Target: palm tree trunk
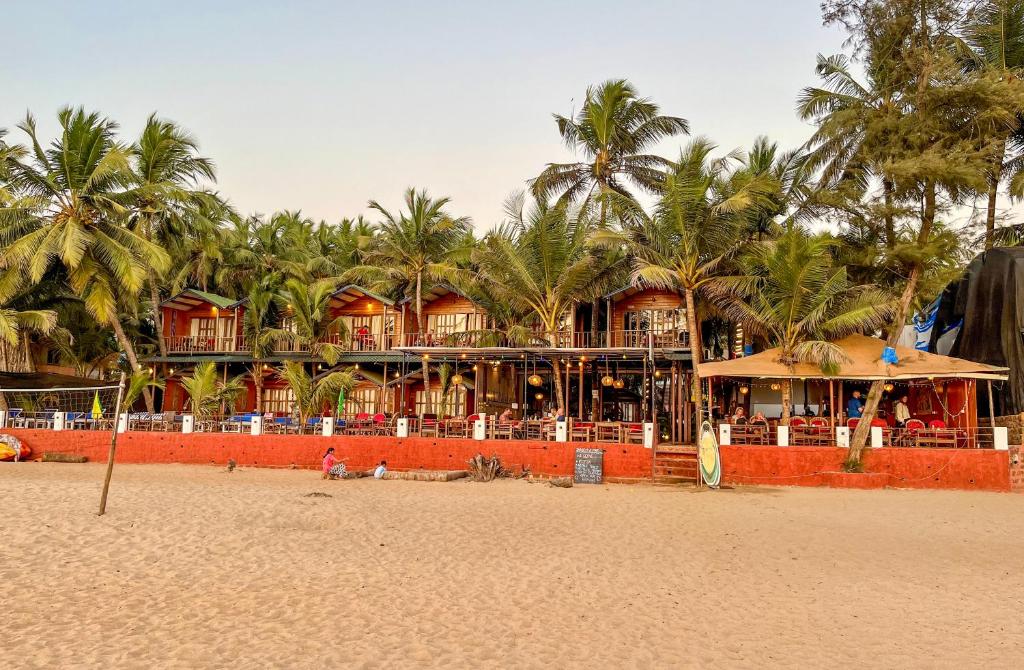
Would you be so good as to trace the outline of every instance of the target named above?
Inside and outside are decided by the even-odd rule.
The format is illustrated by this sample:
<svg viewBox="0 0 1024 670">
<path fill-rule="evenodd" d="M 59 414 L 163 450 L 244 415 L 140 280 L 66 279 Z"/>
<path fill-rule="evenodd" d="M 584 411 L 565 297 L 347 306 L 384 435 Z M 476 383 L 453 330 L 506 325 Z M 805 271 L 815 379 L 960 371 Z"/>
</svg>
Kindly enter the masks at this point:
<svg viewBox="0 0 1024 670">
<path fill-rule="evenodd" d="M 120 322 L 116 315 L 111 320 L 111 326 L 117 340 L 129 361 L 133 373 L 138 373 L 142 371 L 134 348 L 130 340 L 126 335 Z M 147 410 L 150 414 L 155 413 L 155 407 L 152 394 L 149 387 L 143 387 L 142 393 Z"/>
<path fill-rule="evenodd" d="M 151 265 L 147 269 L 152 315 L 156 332 L 159 349 L 161 357 L 167 357 L 167 350 L 162 327 L 162 315 L 159 306 L 160 300 L 156 274 Z"/>
<path fill-rule="evenodd" d="M 784 379 L 782 385 L 782 403 L 780 424 L 786 426 L 790 425 L 792 397 L 792 379 Z"/>
<path fill-rule="evenodd" d="M 699 373 L 700 365 L 702 361 L 702 350 L 700 333 L 696 318 L 695 297 L 692 289 L 685 289 L 684 294 L 686 309 L 687 327 L 689 331 L 689 343 L 694 373 L 695 387 L 694 397 L 697 405 L 697 418 L 698 424 L 703 419 L 704 407 L 703 389 Z"/>
<path fill-rule="evenodd" d="M 893 207 L 894 189 L 894 185 L 889 179 L 883 179 L 883 186 L 885 209 L 883 216 L 886 238 L 886 247 L 893 250 L 897 242 L 896 237 Z"/>
<path fill-rule="evenodd" d="M 993 247 L 996 218 L 996 212 L 999 184 L 1002 178 L 1003 164 L 1003 159 L 1005 152 L 1005 141 L 1000 141 L 996 147 L 992 162 L 992 169 L 988 179 L 989 183 L 987 198 L 986 225 L 985 234 L 985 250 Z"/>
<path fill-rule="evenodd" d="M 870 431 L 871 423 L 875 416 L 883 393 L 884 380 L 875 380 L 871 385 L 866 399 L 861 417 L 850 443 L 848 463 L 855 464 L 860 462 Z M 896 313 L 885 343 L 889 346 L 895 346 L 902 332 L 922 270 L 920 263 L 915 262 L 911 267 L 907 282 L 898 304 Z M 923 247 L 928 242 L 936 211 L 936 186 L 930 182 L 925 187 L 925 202 L 921 228 L 918 234 L 918 245 Z"/>
<path fill-rule="evenodd" d="M 262 367 L 260 364 L 254 363 L 251 368 L 250 373 L 253 381 L 255 392 L 255 411 L 262 414 L 262 402 L 263 382 Z"/>
<path fill-rule="evenodd" d="M 555 397 L 554 398 L 556 409 L 562 409 L 567 415 L 566 402 L 563 396 L 563 386 L 561 377 L 559 360 L 553 357 L 552 361 Z"/>
<path fill-rule="evenodd" d="M 424 330 L 424 325 L 422 315 L 422 271 L 417 273 L 416 282 L 416 310 L 418 338 L 421 343 L 425 343 Z M 424 388 L 424 414 L 432 414 L 431 391 L 430 376 L 428 358 L 422 357 L 422 369 Z"/>
</svg>

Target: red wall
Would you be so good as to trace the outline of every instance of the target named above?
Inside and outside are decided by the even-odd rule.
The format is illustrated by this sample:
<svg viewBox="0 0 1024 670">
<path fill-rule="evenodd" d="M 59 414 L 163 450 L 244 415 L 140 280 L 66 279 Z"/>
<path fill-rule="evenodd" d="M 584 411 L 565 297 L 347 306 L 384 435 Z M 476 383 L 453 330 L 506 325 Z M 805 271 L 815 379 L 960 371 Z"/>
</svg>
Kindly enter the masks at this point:
<svg viewBox="0 0 1024 670">
<path fill-rule="evenodd" d="M 480 442 L 469 439 L 452 439 L 339 436 L 328 438 L 321 436 L 240 435 L 236 434 L 129 432 L 118 437 L 117 463 L 140 463 L 226 464 L 229 458 L 244 466 L 319 468 L 326 448 L 332 445 L 350 469 L 368 469 L 387 459 L 389 469 L 464 470 L 467 462 L 475 453 L 497 454 L 505 466 L 518 470 L 525 465 L 535 474 L 554 476 L 572 476 L 576 447 L 605 448 L 604 475 L 609 480 L 651 479 L 652 451 L 639 445 L 565 443 L 511 440 Z M 41 457 L 44 451 L 82 455 L 95 462 L 106 461 L 110 438 L 110 433 L 83 431 L 54 431 L 18 429 L 6 431 L 18 437 L 33 450 L 33 457 Z"/>
<path fill-rule="evenodd" d="M 865 473 L 843 473 L 843 464 L 847 453 L 845 449 L 827 447 L 721 446 L 723 482 L 734 484 L 749 484 L 878 488 L 889 486 L 899 488 L 964 489 L 996 491 L 1010 491 L 1010 461 L 1008 452 L 985 449 L 926 449 L 896 448 L 866 449 L 864 459 Z"/>
</svg>

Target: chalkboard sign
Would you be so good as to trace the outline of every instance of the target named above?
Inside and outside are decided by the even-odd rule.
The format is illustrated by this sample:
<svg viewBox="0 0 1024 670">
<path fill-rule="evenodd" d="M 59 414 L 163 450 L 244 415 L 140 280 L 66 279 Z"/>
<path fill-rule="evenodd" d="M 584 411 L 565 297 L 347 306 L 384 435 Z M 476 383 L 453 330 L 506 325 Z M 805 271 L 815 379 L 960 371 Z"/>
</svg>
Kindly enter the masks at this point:
<svg viewBox="0 0 1024 670">
<path fill-rule="evenodd" d="M 603 458 L 604 450 L 593 448 L 576 448 L 575 455 L 574 476 L 573 481 L 576 483 L 585 483 L 600 484 L 603 479 Z"/>
</svg>

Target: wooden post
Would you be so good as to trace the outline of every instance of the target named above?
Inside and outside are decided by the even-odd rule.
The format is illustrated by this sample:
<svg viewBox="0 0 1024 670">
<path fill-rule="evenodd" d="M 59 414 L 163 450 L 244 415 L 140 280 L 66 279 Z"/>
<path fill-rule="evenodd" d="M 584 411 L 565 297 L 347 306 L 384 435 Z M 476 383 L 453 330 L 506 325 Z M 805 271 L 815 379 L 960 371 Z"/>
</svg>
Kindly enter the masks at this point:
<svg viewBox="0 0 1024 670">
<path fill-rule="evenodd" d="M 996 426 L 995 420 L 994 401 L 992 386 L 992 381 L 990 378 L 987 382 L 987 387 L 989 410 L 990 422 L 993 432 Z"/>
<path fill-rule="evenodd" d="M 830 418 L 831 427 L 833 435 L 836 427 L 836 409 L 834 399 L 834 381 L 829 378 L 829 396 Z"/>
<path fill-rule="evenodd" d="M 580 361 L 578 377 L 578 385 L 579 389 L 578 398 L 578 413 L 577 415 L 581 421 L 584 419 L 584 392 L 583 394 L 584 386 L 584 366 L 582 361 Z"/>
<path fill-rule="evenodd" d="M 102 490 L 98 514 L 100 516 L 104 515 L 115 458 L 116 447 L 121 406 L 123 399 L 125 388 L 125 374 L 122 370 L 120 377 L 117 397 L 114 410 L 114 417 L 111 440 L 108 456 L 107 466 Z"/>
</svg>

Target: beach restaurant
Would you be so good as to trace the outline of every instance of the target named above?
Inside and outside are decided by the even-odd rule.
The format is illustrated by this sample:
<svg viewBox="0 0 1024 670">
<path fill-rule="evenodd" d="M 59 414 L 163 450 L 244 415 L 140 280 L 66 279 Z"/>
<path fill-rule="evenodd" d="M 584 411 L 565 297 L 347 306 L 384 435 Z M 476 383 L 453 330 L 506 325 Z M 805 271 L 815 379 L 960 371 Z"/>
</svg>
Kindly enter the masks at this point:
<svg viewBox="0 0 1024 670">
<path fill-rule="evenodd" d="M 825 373 L 817 364 L 784 361 L 779 348 L 740 358 L 702 364 L 698 374 L 706 379 L 712 418 L 723 445 L 834 446 L 846 447 L 860 420 L 859 411 L 873 381 L 884 381 L 883 396 L 871 425 L 871 447 L 1005 448 L 1005 431 L 997 431 L 992 399 L 1008 378 L 1008 369 L 902 347 L 888 347 L 883 340 L 862 335 L 852 335 L 836 341 L 845 358 L 834 375 Z M 784 386 L 790 385 L 790 425 L 781 425 Z M 988 416 L 979 424 L 979 392 Z"/>
</svg>

